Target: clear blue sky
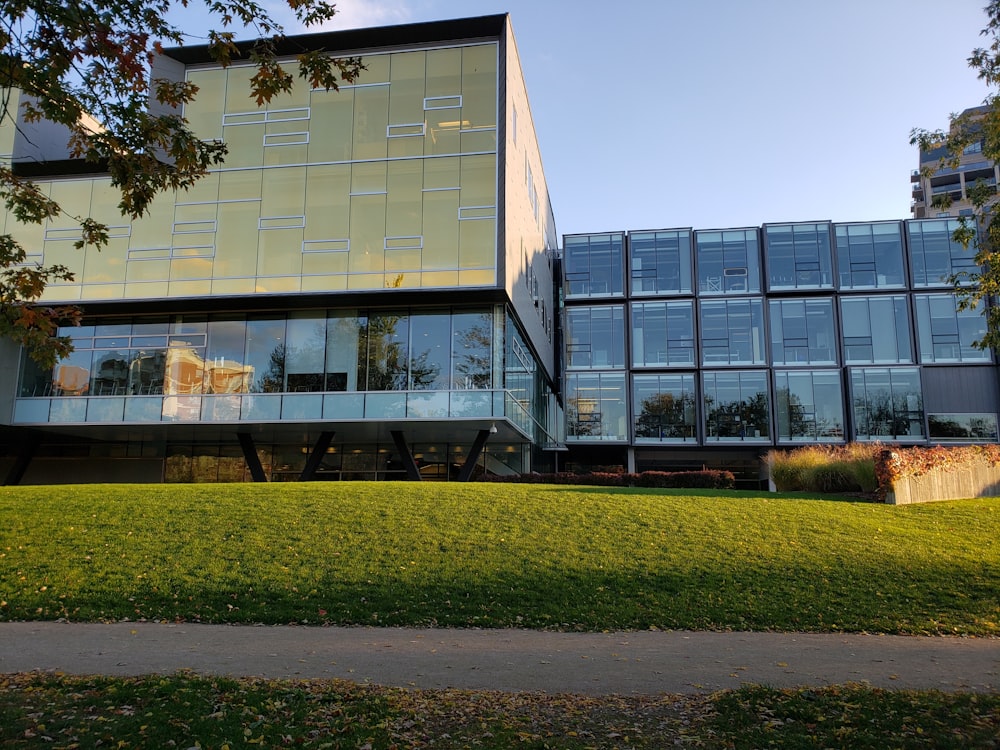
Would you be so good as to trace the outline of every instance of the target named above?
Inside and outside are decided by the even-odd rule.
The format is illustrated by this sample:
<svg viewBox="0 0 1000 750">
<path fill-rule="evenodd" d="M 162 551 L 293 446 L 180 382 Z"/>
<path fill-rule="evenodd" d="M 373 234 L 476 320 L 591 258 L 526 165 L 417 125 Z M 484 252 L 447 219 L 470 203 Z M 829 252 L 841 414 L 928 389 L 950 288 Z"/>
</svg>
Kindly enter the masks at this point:
<svg viewBox="0 0 1000 750">
<path fill-rule="evenodd" d="M 434 20 L 507 12 L 511 14 L 559 233 L 678 227 L 708 228 L 755 225 L 776 221 L 897 219 L 909 217 L 910 172 L 917 167 L 917 150 L 908 144 L 911 127 L 946 128 L 949 114 L 981 103 L 987 91 L 966 62 L 985 22 L 982 0 L 573 0 L 339 0 L 340 16 L 325 27 L 333 29 Z"/>
</svg>

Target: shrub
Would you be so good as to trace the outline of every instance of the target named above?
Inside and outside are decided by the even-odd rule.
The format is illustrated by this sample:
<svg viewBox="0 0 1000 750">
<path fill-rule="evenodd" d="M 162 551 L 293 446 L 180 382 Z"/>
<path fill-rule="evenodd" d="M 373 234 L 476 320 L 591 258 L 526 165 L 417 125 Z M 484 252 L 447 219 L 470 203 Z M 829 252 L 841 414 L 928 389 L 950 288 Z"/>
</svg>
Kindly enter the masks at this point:
<svg viewBox="0 0 1000 750">
<path fill-rule="evenodd" d="M 770 451 L 766 458 L 773 483 L 778 491 L 800 491 L 833 493 L 854 492 L 875 493 L 879 485 L 876 470 L 876 457 L 885 449 L 881 443 L 853 443 L 843 446 L 806 446 L 789 451 Z"/>
<path fill-rule="evenodd" d="M 637 474 L 598 472 L 587 474 L 577 474 L 566 472 L 543 474 L 536 473 L 506 476 L 484 476 L 483 481 L 510 483 L 534 483 L 618 487 L 677 488 L 732 489 L 735 485 L 735 477 L 730 471 L 704 470 L 699 471 L 665 472 L 650 471 Z"/>
</svg>

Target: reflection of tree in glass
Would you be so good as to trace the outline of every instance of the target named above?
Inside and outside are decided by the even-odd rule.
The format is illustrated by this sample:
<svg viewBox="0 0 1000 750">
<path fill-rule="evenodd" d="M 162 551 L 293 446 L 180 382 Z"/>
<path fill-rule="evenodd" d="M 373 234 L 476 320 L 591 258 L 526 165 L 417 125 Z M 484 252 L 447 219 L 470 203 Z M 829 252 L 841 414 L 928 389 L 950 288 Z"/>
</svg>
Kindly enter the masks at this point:
<svg viewBox="0 0 1000 750">
<path fill-rule="evenodd" d="M 706 413 L 710 434 L 716 437 L 767 437 L 769 433 L 768 426 L 768 403 L 766 393 L 759 392 L 746 400 L 721 402 L 715 405 L 715 400 L 710 396 L 705 396 Z"/>
<path fill-rule="evenodd" d="M 267 369 L 261 373 L 254 384 L 254 392 L 271 393 L 282 392 L 284 385 L 284 379 L 286 355 L 285 344 L 277 344 L 269 356 Z"/>
<path fill-rule="evenodd" d="M 889 437 L 911 434 L 911 423 L 922 421 L 922 400 L 919 393 L 911 392 L 898 393 L 894 396 L 887 389 L 871 390 L 855 399 L 855 413 L 859 415 L 861 424 L 867 423 L 868 430 L 863 434 L 874 436 L 885 436 Z"/>
<path fill-rule="evenodd" d="M 793 393 L 786 387 L 778 387 L 775 394 L 778 411 L 778 420 L 780 424 L 780 434 L 784 437 L 804 437 L 813 438 L 831 434 L 831 421 L 818 413 L 810 415 L 806 412 L 799 396 Z"/>
<path fill-rule="evenodd" d="M 678 397 L 671 393 L 657 393 L 647 397 L 641 402 L 640 411 L 636 419 L 636 437 L 665 438 L 693 437 L 694 425 L 694 394 L 686 393 Z"/>
<path fill-rule="evenodd" d="M 407 316 L 400 314 L 374 314 L 366 318 L 362 317 L 358 318 L 359 334 L 359 386 L 373 391 L 407 390 L 407 373 L 406 330 L 408 321 Z"/>
<path fill-rule="evenodd" d="M 487 389 L 492 387 L 492 313 L 483 313 L 478 315 L 475 323 L 465 327 L 458 331 L 454 366 L 455 374 L 453 387 L 460 389 Z M 470 316 L 456 316 L 453 321 L 456 326 L 460 325 L 460 321 Z"/>
</svg>

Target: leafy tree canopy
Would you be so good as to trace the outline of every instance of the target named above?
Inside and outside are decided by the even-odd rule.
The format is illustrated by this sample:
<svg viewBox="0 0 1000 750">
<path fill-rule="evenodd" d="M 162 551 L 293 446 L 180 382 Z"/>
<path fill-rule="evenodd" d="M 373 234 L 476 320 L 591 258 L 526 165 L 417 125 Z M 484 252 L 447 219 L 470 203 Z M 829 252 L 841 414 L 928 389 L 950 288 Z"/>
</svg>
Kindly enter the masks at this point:
<svg viewBox="0 0 1000 750">
<path fill-rule="evenodd" d="M 69 3 L 56 0 L 1 0 L 0 9 L 0 116 L 13 124 L 49 121 L 65 127 L 69 155 L 110 174 L 112 184 L 121 194 L 121 213 L 133 220 L 143 215 L 158 192 L 187 188 L 226 157 L 226 145 L 219 141 L 201 141 L 189 128 L 181 113 L 182 105 L 197 96 L 197 86 L 187 81 L 150 79 L 151 63 L 164 46 L 181 46 L 192 38 L 167 19 L 171 10 L 188 8 L 189 0 L 83 0 Z M 265 7 L 252 0 L 202 0 L 217 27 L 197 39 L 222 66 L 243 58 L 258 67 L 247 95 L 260 105 L 291 89 L 297 76 L 314 88 L 337 89 L 340 82 L 352 82 L 363 67 L 359 58 L 334 59 L 322 50 L 301 50 L 292 62 L 278 60 L 278 47 L 285 33 Z M 0 235 L 0 334 L 23 344 L 39 364 L 50 366 L 72 349 L 68 338 L 56 337 L 59 324 L 79 323 L 81 312 L 76 306 L 45 306 L 37 303 L 49 281 L 73 279 L 68 267 L 57 265 L 44 266 L 27 262 L 29 250 L 37 253 L 40 248 L 25 248 L 9 234 Z M 0 199 L 17 222 L 40 224 L 63 213 L 63 209 L 14 165 L 0 163 Z M 335 6 L 322 0 L 285 0 L 298 22 L 308 28 L 335 15 Z M 86 216 L 73 216 L 81 228 L 77 249 L 107 243 L 108 228 Z M 248 29 L 256 41 L 238 45 L 234 36 Z"/>
<path fill-rule="evenodd" d="M 991 0 L 985 9 L 987 24 L 980 32 L 987 44 L 973 51 L 967 62 L 991 91 L 982 106 L 951 116 L 949 131 L 914 129 L 911 133 L 911 144 L 916 145 L 924 152 L 940 149 L 942 154 L 938 162 L 925 168 L 925 177 L 943 169 L 957 167 L 964 150 L 980 143 L 983 158 L 1000 163 L 1000 0 Z M 959 227 L 954 234 L 954 239 L 975 252 L 975 259 L 981 270 L 954 274 L 948 279 L 955 287 L 960 309 L 974 309 L 984 304 L 987 327 L 986 334 L 975 344 L 981 348 L 1000 348 L 1000 306 L 986 307 L 985 303 L 1000 293 L 1000 214 L 998 210 L 996 186 L 980 181 L 966 190 L 973 207 L 973 216 L 959 218 Z M 952 202 L 948 193 L 935 197 L 932 205 L 945 208 Z"/>
</svg>

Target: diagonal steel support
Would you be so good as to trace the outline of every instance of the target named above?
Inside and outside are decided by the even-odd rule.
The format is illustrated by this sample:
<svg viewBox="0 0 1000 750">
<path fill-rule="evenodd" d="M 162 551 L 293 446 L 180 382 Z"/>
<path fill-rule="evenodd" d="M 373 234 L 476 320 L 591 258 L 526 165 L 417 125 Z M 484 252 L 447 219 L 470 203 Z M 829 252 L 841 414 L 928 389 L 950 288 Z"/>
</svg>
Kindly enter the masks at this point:
<svg viewBox="0 0 1000 750">
<path fill-rule="evenodd" d="M 326 454 L 332 440 L 336 433 L 332 431 L 324 431 L 320 435 L 299 477 L 299 481 L 312 481 Z"/>
<path fill-rule="evenodd" d="M 458 474 L 457 481 L 464 482 L 469 481 L 476 464 L 490 434 L 490 430 L 479 430 L 469 453 Z"/>
<path fill-rule="evenodd" d="M 394 430 L 390 433 L 404 466 L 408 480 L 413 481 L 421 481 L 422 477 L 418 467 L 407 444 L 402 432 Z"/>
<path fill-rule="evenodd" d="M 254 482 L 267 482 L 267 478 L 257 453 L 254 441 L 250 433 L 238 432 L 237 435 L 241 448 L 252 478 Z"/>
</svg>

